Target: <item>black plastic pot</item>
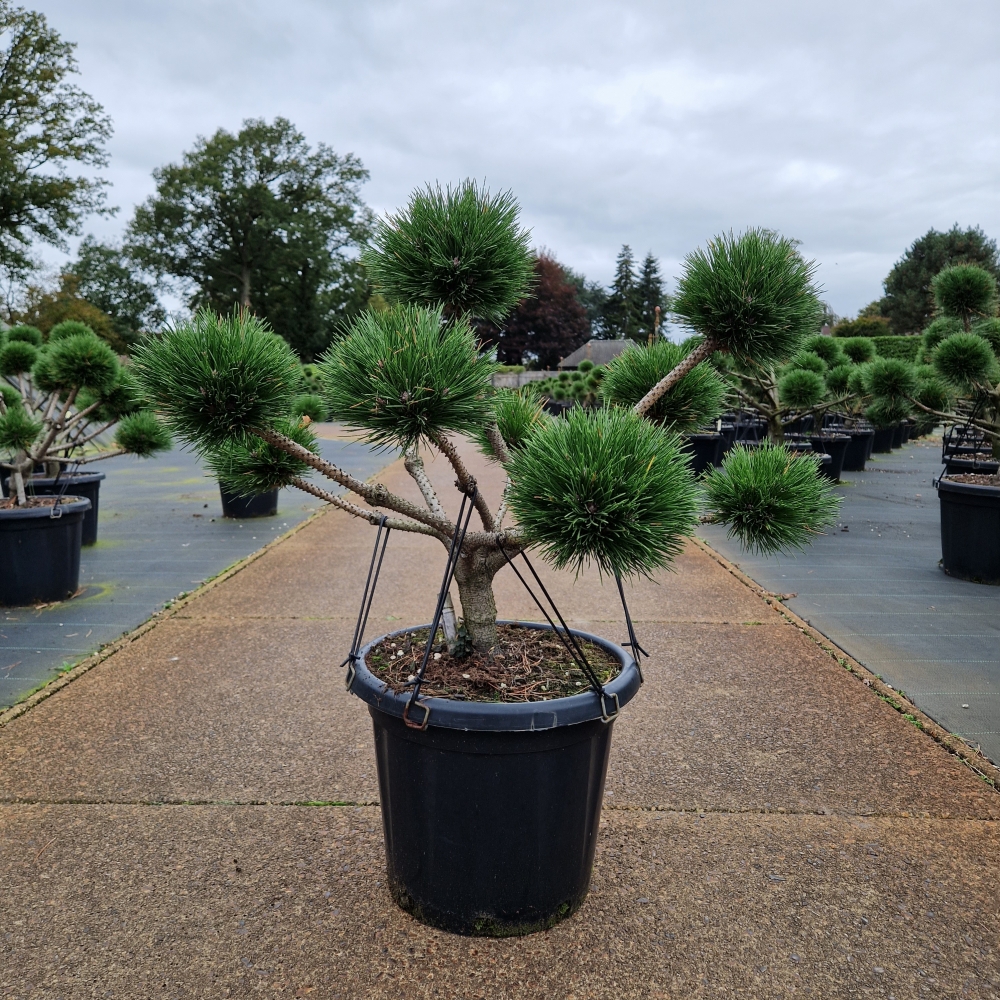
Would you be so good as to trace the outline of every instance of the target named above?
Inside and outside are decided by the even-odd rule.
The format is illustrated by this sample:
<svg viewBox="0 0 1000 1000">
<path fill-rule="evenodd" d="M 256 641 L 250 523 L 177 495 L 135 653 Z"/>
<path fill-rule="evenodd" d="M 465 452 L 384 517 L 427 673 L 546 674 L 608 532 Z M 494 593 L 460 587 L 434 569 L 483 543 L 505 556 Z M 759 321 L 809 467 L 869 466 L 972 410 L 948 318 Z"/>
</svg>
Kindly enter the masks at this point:
<svg viewBox="0 0 1000 1000">
<path fill-rule="evenodd" d="M 835 481 L 839 482 L 844 463 L 847 450 L 852 442 L 851 436 L 847 434 L 835 434 L 827 433 L 823 435 L 815 435 L 811 437 L 811 446 L 815 452 L 829 455 L 831 459 L 829 470 L 826 474 Z"/>
<path fill-rule="evenodd" d="M 900 425 L 902 434 L 902 444 L 905 444 L 909 442 L 914 425 L 910 420 L 903 420 Z"/>
<path fill-rule="evenodd" d="M 90 508 L 90 500 L 78 497 L 65 497 L 58 505 L 59 516 L 53 517 L 53 507 L 31 507 L 0 510 L 0 606 L 20 606 L 64 600 L 75 593 L 79 585 L 82 526 L 84 516 Z"/>
<path fill-rule="evenodd" d="M 863 471 L 873 443 L 875 430 L 847 430 L 851 440 L 845 451 L 843 466 L 841 471 Z"/>
<path fill-rule="evenodd" d="M 247 497 L 241 496 L 227 492 L 220 484 L 220 490 L 223 516 L 228 518 L 241 519 L 271 516 L 277 514 L 278 496 L 279 490 L 275 489 L 265 493 Z"/>
<path fill-rule="evenodd" d="M 429 698 L 419 701 L 429 712 L 427 729 L 410 729 L 401 719 L 408 696 L 394 694 L 363 665 L 368 652 L 381 638 L 363 648 L 350 690 L 368 704 L 373 721 L 390 894 L 401 907 L 421 921 L 454 933 L 491 936 L 521 935 L 549 927 L 574 912 L 587 894 L 592 870 L 613 722 L 603 722 L 599 695 L 590 690 L 571 697 L 524 703 L 488 703 Z M 600 645 L 620 659 L 622 672 L 604 688 L 623 705 L 633 697 L 642 681 L 634 660 L 626 651 L 604 639 L 574 630 L 576 635 Z M 526 628 L 548 629 L 544 625 L 524 624 Z M 422 722 L 422 711 L 412 713 Z"/>
<path fill-rule="evenodd" d="M 942 564 L 945 571 L 951 575 L 976 582 L 989 583 L 1000 583 L 1000 487 L 964 483 L 942 478 L 938 484 L 941 518 Z"/>
<path fill-rule="evenodd" d="M 724 439 L 722 433 L 692 433 L 684 436 L 683 450 L 689 452 L 692 456 L 691 468 L 695 475 L 699 475 L 706 470 L 720 464 L 722 459 Z"/>
<path fill-rule="evenodd" d="M 894 427 L 891 445 L 891 448 L 895 450 L 901 448 L 903 444 L 903 423 L 901 422 Z"/>
<path fill-rule="evenodd" d="M 996 475 L 1000 468 L 1000 462 L 994 460 L 968 457 L 950 456 L 945 461 L 947 475 L 970 474 Z"/>
<path fill-rule="evenodd" d="M 891 452 L 893 445 L 893 438 L 896 431 L 895 427 L 887 428 L 875 428 L 874 432 L 872 448 L 872 453 L 886 453 Z"/>
<path fill-rule="evenodd" d="M 34 475 L 24 486 L 28 495 L 47 496 L 61 493 L 87 498 L 91 503 L 91 509 L 84 514 L 82 530 L 82 544 L 86 546 L 95 544 L 98 536 L 99 492 L 101 483 L 107 476 L 102 471 L 92 473 L 68 473 L 57 478 L 51 478 Z M 4 483 L 9 494 L 10 483 L 8 478 Z"/>
</svg>

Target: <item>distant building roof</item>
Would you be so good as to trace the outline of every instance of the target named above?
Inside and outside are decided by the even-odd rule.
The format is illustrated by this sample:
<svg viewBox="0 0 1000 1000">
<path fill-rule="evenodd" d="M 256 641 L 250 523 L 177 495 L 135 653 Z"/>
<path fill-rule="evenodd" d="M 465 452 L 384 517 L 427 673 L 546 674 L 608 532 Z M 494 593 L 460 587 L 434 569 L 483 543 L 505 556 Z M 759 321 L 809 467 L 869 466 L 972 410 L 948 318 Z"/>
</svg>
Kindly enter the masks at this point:
<svg viewBox="0 0 1000 1000">
<path fill-rule="evenodd" d="M 558 365 L 558 369 L 576 369 L 583 360 L 590 360 L 596 365 L 604 365 L 620 355 L 627 348 L 634 346 L 634 342 L 630 340 L 611 340 L 591 339 L 586 343 L 568 356 L 560 361 Z"/>
</svg>

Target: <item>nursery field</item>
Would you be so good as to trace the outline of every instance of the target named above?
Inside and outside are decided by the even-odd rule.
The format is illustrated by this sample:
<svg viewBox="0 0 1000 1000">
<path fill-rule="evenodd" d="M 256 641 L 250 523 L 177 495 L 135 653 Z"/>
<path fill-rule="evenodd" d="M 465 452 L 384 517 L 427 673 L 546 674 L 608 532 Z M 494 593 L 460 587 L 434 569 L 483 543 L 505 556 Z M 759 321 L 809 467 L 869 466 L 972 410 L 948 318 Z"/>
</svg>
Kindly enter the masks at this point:
<svg viewBox="0 0 1000 1000">
<path fill-rule="evenodd" d="M 747 554 L 718 527 L 702 525 L 701 536 L 768 591 L 797 595 L 786 600 L 787 606 L 910 699 L 943 727 L 981 746 L 983 752 L 996 763 L 1000 757 L 1000 588 L 963 581 L 946 575 L 938 564 L 941 556 L 939 502 L 932 481 L 942 470 L 940 437 L 907 445 L 892 454 L 873 455 L 864 473 L 845 473 L 839 491 L 845 499 L 839 524 L 801 553 L 766 559 Z"/>
<path fill-rule="evenodd" d="M 0 708 L 8 707 L 45 682 L 142 623 L 176 596 L 191 590 L 297 525 L 323 503 L 297 489 L 282 490 L 277 517 L 241 520 L 223 519 L 218 486 L 191 452 L 176 448 L 165 454 L 143 461 L 127 455 L 99 464 L 107 475 L 100 492 L 98 544 L 82 548 L 80 595 L 71 601 L 33 609 L 4 609 L 0 636 L 3 640 L 3 660 L 0 664 Z M 365 478 L 377 472 L 393 456 L 373 453 L 366 445 L 340 438 L 331 426 L 321 431 L 321 454 Z"/>
</svg>

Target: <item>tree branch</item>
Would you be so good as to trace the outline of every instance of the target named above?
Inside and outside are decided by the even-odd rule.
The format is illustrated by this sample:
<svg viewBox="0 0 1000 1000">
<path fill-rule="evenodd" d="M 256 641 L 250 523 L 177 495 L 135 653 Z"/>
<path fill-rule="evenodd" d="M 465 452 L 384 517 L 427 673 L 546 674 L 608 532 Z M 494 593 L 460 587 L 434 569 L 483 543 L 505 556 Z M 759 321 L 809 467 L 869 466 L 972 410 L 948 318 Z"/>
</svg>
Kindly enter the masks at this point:
<svg viewBox="0 0 1000 1000">
<path fill-rule="evenodd" d="M 434 514 L 445 516 L 442 507 L 432 484 L 427 476 L 423 460 L 414 448 L 407 452 L 404 458 L 404 465 L 407 471 L 417 484 L 429 510 Z"/>
<path fill-rule="evenodd" d="M 698 364 L 709 357 L 718 348 L 712 338 L 707 338 L 651 389 L 645 395 L 634 407 L 634 411 L 640 415 L 645 415 L 647 411 L 655 405 L 657 401 Z"/>
<path fill-rule="evenodd" d="M 304 491 L 372 524 L 378 525 L 382 519 L 382 515 L 361 507 L 323 489 L 300 477 L 296 477 L 291 480 L 291 484 Z M 427 534 L 437 538 L 447 545 L 449 539 L 441 533 L 428 526 L 411 521 L 406 521 L 393 518 L 387 518 L 385 523 L 387 527 L 399 530 Z"/>
<path fill-rule="evenodd" d="M 491 421 L 485 428 L 485 434 L 498 461 L 502 464 L 506 464 L 510 460 L 510 455 L 506 443 L 503 438 L 495 421 Z"/>
<path fill-rule="evenodd" d="M 337 467 L 284 435 L 270 429 L 250 428 L 250 432 L 275 447 L 299 459 L 328 478 L 362 497 L 374 506 L 387 508 L 428 526 L 436 531 L 451 537 L 455 528 L 445 517 L 433 514 L 414 504 L 393 494 L 381 483 L 366 483 Z"/>
<path fill-rule="evenodd" d="M 467 494 L 471 493 L 476 484 L 476 480 L 467 470 L 453 443 L 443 434 L 438 434 L 431 438 L 436 445 L 448 459 L 456 475 L 460 488 Z M 488 532 L 493 532 L 495 528 L 495 523 L 487 501 L 482 492 L 477 489 L 473 497 L 473 503 L 480 516 L 484 529 Z"/>
</svg>

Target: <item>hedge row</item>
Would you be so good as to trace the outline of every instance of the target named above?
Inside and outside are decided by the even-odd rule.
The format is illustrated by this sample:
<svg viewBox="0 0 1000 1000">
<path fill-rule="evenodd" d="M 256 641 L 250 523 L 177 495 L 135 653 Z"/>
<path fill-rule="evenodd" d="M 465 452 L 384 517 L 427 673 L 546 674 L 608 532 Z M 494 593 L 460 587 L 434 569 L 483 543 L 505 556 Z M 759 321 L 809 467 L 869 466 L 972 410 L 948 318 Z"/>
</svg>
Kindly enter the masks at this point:
<svg viewBox="0 0 1000 1000">
<path fill-rule="evenodd" d="M 878 356 L 885 358 L 894 358 L 911 361 L 916 361 L 921 343 L 921 336 L 879 336 L 872 338 Z"/>
</svg>

